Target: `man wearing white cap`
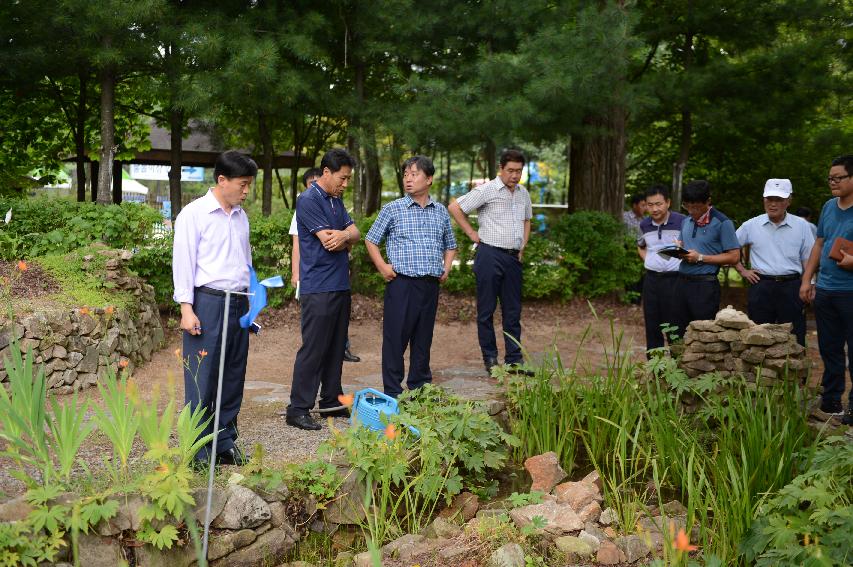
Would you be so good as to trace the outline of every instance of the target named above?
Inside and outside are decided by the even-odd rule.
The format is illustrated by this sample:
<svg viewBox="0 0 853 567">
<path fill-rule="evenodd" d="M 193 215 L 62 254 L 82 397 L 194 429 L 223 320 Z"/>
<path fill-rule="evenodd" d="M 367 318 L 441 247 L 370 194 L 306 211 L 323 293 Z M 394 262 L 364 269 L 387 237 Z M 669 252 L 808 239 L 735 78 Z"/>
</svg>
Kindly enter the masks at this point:
<svg viewBox="0 0 853 567">
<path fill-rule="evenodd" d="M 740 262 L 735 266 L 738 273 L 751 284 L 748 295 L 748 315 L 755 323 L 793 323 L 793 331 L 801 345 L 805 346 L 805 326 L 804 305 L 799 295 L 801 277 L 815 240 L 807 221 L 786 211 L 791 202 L 792 185 L 789 179 L 770 179 L 765 184 L 763 198 L 765 213 L 743 223 L 736 232 L 739 243 L 744 249 L 743 261 L 752 265 L 749 270 Z"/>
</svg>

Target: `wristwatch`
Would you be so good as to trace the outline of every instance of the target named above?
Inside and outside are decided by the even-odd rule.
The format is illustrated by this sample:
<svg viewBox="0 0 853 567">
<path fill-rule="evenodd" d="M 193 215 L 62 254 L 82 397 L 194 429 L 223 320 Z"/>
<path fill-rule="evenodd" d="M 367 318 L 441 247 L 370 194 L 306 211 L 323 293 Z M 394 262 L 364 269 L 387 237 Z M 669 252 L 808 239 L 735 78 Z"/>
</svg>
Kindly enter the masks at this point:
<svg viewBox="0 0 853 567">
<path fill-rule="evenodd" d="M 699 254 L 697 259 L 697 263 L 702 263 L 704 260 L 704 256 L 701 254 Z"/>
</svg>

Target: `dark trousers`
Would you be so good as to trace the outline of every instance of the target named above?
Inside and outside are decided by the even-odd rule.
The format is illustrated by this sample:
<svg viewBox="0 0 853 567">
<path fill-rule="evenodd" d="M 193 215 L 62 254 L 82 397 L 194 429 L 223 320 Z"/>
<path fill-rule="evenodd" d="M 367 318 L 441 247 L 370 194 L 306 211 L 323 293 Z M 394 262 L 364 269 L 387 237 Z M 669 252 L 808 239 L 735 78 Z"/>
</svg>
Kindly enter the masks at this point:
<svg viewBox="0 0 853 567">
<path fill-rule="evenodd" d="M 674 332 L 682 338 L 690 322 L 698 320 L 713 320 L 718 312 L 721 292 L 719 282 L 716 277 L 704 279 L 691 279 L 681 275 L 677 278 L 676 291 L 676 302 L 677 310 L 676 314 L 678 330 Z"/>
<path fill-rule="evenodd" d="M 676 295 L 678 272 L 667 272 L 659 273 L 647 270 L 643 280 L 642 299 L 645 326 L 646 344 L 647 350 L 662 348 L 665 343 L 661 325 L 665 324 L 676 325 L 677 321 L 674 299 Z"/>
<path fill-rule="evenodd" d="M 853 370 L 853 291 L 831 291 L 817 288 L 814 306 L 817 326 L 819 351 L 824 364 L 822 399 L 831 401 L 840 400 L 845 388 L 845 365 Z M 853 389 L 850 390 L 849 401 L 853 405 Z M 845 343 L 847 347 L 847 360 L 845 360 Z"/>
<path fill-rule="evenodd" d="M 800 345 L 805 346 L 806 323 L 803 302 L 799 299 L 800 278 L 784 281 L 777 281 L 770 279 L 762 279 L 750 287 L 748 294 L 748 314 L 751 320 L 758 324 L 771 323 L 793 323 L 793 331 Z"/>
<path fill-rule="evenodd" d="M 213 419 L 215 406 L 221 348 L 225 297 L 202 292 L 197 289 L 194 296 L 193 309 L 201 324 L 202 332 L 199 336 L 183 332 L 183 346 L 185 401 L 194 409 L 200 406 L 207 409 L 205 418 L 210 417 L 211 421 L 202 434 L 207 435 L 214 431 Z M 233 448 L 238 435 L 237 418 L 242 401 L 248 353 L 249 332 L 239 326 L 239 318 L 249 310 L 246 296 L 232 295 L 230 301 L 219 424 L 215 429 L 219 431 L 217 443 L 217 453 Z M 195 457 L 200 460 L 209 460 L 211 444 L 207 444 Z"/>
<path fill-rule="evenodd" d="M 430 352 L 438 303 L 439 289 L 438 277 L 414 278 L 399 274 L 386 285 L 384 299 L 383 339 L 382 348 L 382 372 L 384 393 L 395 398 L 402 393 L 402 384 L 404 373 L 404 352 L 408 346 L 410 359 L 407 386 L 409 390 L 413 390 L 431 381 Z"/>
<path fill-rule="evenodd" d="M 505 348 L 505 360 L 507 364 L 522 362 L 522 355 L 520 347 L 521 333 L 520 317 L 521 313 L 522 265 L 517 257 L 481 242 L 478 246 L 474 261 L 474 271 L 476 279 L 477 297 L 477 318 L 478 338 L 484 360 L 497 359 L 498 353 L 494 328 L 493 317 L 499 297 L 501 303 Z"/>
<path fill-rule="evenodd" d="M 294 366 L 290 402 L 286 412 L 288 416 L 306 415 L 314 407 L 318 391 L 320 392 L 319 408 L 330 408 L 340 405 L 338 396 L 342 394 L 341 377 L 345 343 L 348 329 L 351 299 L 350 291 L 345 291 L 303 294 L 300 298 L 302 345 L 297 353 Z"/>
</svg>

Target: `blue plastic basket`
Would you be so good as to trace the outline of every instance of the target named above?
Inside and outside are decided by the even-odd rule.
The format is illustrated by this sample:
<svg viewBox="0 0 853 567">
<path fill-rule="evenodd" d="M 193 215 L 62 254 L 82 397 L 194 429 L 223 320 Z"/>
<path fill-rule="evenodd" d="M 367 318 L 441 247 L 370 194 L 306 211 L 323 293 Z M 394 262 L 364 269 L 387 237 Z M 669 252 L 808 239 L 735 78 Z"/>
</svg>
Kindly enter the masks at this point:
<svg viewBox="0 0 853 567">
<path fill-rule="evenodd" d="M 371 388 L 356 391 L 350 419 L 353 425 L 360 425 L 376 431 L 384 431 L 388 421 L 387 417 L 384 424 L 381 418 L 383 414 L 387 416 L 396 415 L 398 412 L 398 403 L 396 399 L 376 390 Z"/>
</svg>

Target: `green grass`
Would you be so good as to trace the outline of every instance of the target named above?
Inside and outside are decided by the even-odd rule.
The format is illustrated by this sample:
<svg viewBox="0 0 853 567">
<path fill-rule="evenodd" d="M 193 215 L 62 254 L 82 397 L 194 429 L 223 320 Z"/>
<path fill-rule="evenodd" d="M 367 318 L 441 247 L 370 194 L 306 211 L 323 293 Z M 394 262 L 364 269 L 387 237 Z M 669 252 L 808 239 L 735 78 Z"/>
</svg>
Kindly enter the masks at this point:
<svg viewBox="0 0 853 567">
<path fill-rule="evenodd" d="M 605 504 L 614 508 L 624 532 L 633 533 L 636 519 L 645 507 L 659 504 L 652 495 L 674 495 L 688 508 L 688 526 L 699 527 L 698 545 L 706 561 L 713 557 L 726 565 L 745 565 L 741 547 L 763 502 L 785 486 L 807 466 L 816 435 L 805 419 L 807 394 L 792 380 L 773 387 L 757 387 L 739 378 L 688 380 L 671 359 L 655 359 L 642 365 L 630 362 L 621 352 L 621 338 L 611 330 L 610 345 L 605 348 L 605 364 L 599 376 L 581 376 L 554 363 L 541 367 L 535 378 L 507 382 L 512 431 L 522 442 L 515 455 L 519 460 L 546 451 L 556 451 L 566 472 L 594 465 L 603 479 Z M 680 400 L 685 394 L 702 400 L 700 412 L 686 413 Z M 546 358 L 559 361 L 559 355 Z"/>
<path fill-rule="evenodd" d="M 81 306 L 100 307 L 111 305 L 117 307 L 127 307 L 135 301 L 131 294 L 115 289 L 110 282 L 106 282 L 104 276 L 106 258 L 90 250 L 82 249 L 65 255 L 49 255 L 32 260 L 58 281 L 61 290 L 51 295 L 48 299 L 67 307 L 77 307 Z M 88 253 L 94 257 L 85 270 L 83 259 Z"/>
</svg>

